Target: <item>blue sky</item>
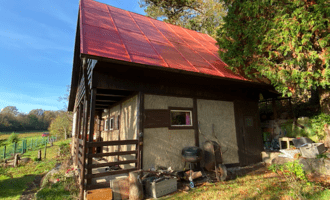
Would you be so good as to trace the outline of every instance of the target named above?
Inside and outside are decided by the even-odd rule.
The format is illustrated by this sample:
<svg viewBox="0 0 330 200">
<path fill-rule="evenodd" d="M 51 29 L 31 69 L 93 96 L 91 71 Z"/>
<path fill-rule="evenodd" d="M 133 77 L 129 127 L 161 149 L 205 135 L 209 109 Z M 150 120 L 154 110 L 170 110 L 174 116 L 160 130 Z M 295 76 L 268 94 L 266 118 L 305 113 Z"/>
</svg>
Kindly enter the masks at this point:
<svg viewBox="0 0 330 200">
<path fill-rule="evenodd" d="M 67 93 L 67 87 L 71 82 L 71 77 L 74 43 L 79 1 L 75 0 L 0 0 L 0 89 L 0 109 L 9 106 L 16 106 L 20 112 L 26 113 L 33 109 L 56 110 L 63 109 L 63 102 L 58 102 L 58 98 Z M 140 14 L 145 14 L 142 8 L 139 7 L 138 0 L 98 0 L 100 2 Z"/>
</svg>

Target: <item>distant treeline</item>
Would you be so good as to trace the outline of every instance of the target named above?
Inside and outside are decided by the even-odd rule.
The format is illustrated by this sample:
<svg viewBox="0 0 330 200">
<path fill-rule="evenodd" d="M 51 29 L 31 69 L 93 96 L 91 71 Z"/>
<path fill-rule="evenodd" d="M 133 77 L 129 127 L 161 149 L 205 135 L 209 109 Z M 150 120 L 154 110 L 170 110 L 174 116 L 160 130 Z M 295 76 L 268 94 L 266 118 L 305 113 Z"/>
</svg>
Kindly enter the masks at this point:
<svg viewBox="0 0 330 200">
<path fill-rule="evenodd" d="M 32 110 L 27 114 L 18 112 L 18 109 L 14 106 L 8 106 L 4 108 L 3 108 L 0 113 L 0 132 L 7 132 L 37 130 L 46 130 L 50 127 L 51 121 L 55 119 L 59 114 L 63 112 L 64 111 L 48 111 L 40 109 L 36 109 Z"/>
</svg>

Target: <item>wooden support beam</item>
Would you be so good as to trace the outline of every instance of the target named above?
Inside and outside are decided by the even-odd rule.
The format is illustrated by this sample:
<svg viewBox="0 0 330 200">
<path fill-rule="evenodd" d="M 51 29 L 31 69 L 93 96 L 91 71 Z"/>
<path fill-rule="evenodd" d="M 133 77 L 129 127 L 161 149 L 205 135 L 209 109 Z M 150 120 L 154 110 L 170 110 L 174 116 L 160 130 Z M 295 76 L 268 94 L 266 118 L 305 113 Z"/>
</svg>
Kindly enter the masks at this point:
<svg viewBox="0 0 330 200">
<path fill-rule="evenodd" d="M 75 134 L 76 142 L 76 150 L 75 157 L 76 155 L 75 162 L 78 166 L 78 159 L 79 143 L 79 137 L 81 129 L 81 119 L 82 111 L 82 107 L 80 104 L 78 107 L 77 119 L 76 128 L 76 136 Z"/>
<path fill-rule="evenodd" d="M 129 172 L 139 170 L 136 168 L 132 168 L 130 169 L 126 169 L 120 170 L 110 171 L 102 173 L 94 174 L 90 174 L 86 175 L 86 178 L 94 178 L 107 176 L 112 175 L 120 174 L 129 173 Z"/>
<path fill-rule="evenodd" d="M 89 190 L 99 189 L 106 188 L 110 188 L 110 181 L 103 183 L 99 183 L 90 185 L 86 185 L 86 189 Z"/>
<path fill-rule="evenodd" d="M 193 115 L 192 117 L 194 129 L 195 141 L 195 146 L 199 147 L 199 136 L 198 121 L 197 106 L 197 98 L 193 98 Z"/>
<path fill-rule="evenodd" d="M 113 100 L 100 100 L 96 99 L 96 102 L 105 102 L 112 103 L 117 102 L 119 101 Z"/>
<path fill-rule="evenodd" d="M 98 93 L 97 96 L 103 96 L 116 97 L 127 97 L 127 95 L 113 94 L 102 94 Z"/>
<path fill-rule="evenodd" d="M 90 147 L 95 147 L 106 146 L 123 145 L 131 145 L 138 144 L 138 140 L 122 140 L 120 141 L 109 141 L 95 142 L 91 142 L 87 144 L 89 148 Z"/>
<path fill-rule="evenodd" d="M 92 88 L 91 90 L 90 109 L 89 114 L 90 112 L 89 130 L 89 139 L 88 143 L 94 142 L 93 141 L 94 128 L 95 120 L 95 110 L 97 89 L 96 88 Z M 93 148 L 88 146 L 88 154 L 92 154 Z M 93 179 L 89 178 L 87 180 L 87 185 L 91 185 L 92 184 L 92 180 Z M 87 175 L 90 174 L 92 174 L 92 170 L 91 168 L 87 168 Z M 88 158 L 88 165 L 92 165 L 92 158 Z"/>
<path fill-rule="evenodd" d="M 98 107 L 108 107 L 110 105 L 106 104 L 94 104 Z"/>
<path fill-rule="evenodd" d="M 124 164 L 137 163 L 137 160 L 135 159 L 133 160 L 129 160 L 114 162 L 103 163 L 95 164 L 89 164 L 86 166 L 88 170 L 92 170 L 93 168 L 97 168 L 109 166 L 121 165 Z M 87 184 L 88 186 L 88 183 Z"/>
<path fill-rule="evenodd" d="M 90 154 L 86 155 L 88 156 L 88 158 L 98 157 L 113 156 L 120 155 L 124 155 L 137 154 L 138 152 L 138 150 L 134 150 L 132 151 L 120 151 L 116 152 L 104 153 Z"/>
<path fill-rule="evenodd" d="M 277 107 L 275 99 L 273 97 L 272 102 L 272 107 L 273 111 L 274 119 L 276 122 L 278 120 Z"/>
<path fill-rule="evenodd" d="M 83 138 L 82 159 L 81 177 L 80 187 L 81 191 L 80 192 L 81 197 L 83 197 L 83 193 L 85 189 L 85 183 L 84 185 L 85 177 L 85 166 L 86 158 L 85 160 L 87 143 L 86 139 L 87 135 L 88 123 L 89 107 L 89 102 L 85 95 L 84 106 L 84 112 L 83 125 L 84 125 L 83 129 L 83 133 L 82 140 Z"/>
<path fill-rule="evenodd" d="M 137 158 L 138 162 L 136 164 L 136 168 L 138 169 L 142 169 L 143 165 L 142 166 L 143 160 L 143 144 L 144 126 L 144 94 L 143 92 L 139 92 L 138 95 L 138 115 L 137 130 L 138 145 L 136 145 L 136 147 L 139 153 L 137 154 Z"/>
</svg>

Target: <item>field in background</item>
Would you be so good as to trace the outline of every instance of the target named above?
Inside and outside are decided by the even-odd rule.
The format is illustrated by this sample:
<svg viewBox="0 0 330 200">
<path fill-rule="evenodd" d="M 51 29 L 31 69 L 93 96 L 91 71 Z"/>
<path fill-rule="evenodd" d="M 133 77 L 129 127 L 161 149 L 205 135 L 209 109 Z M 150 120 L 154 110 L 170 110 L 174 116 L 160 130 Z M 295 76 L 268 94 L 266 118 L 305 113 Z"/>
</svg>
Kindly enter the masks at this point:
<svg viewBox="0 0 330 200">
<path fill-rule="evenodd" d="M 44 146 L 45 142 L 48 142 L 48 137 L 42 137 L 42 133 L 46 131 L 37 132 L 33 131 L 34 132 L 25 132 L 17 133 L 19 137 L 20 141 L 17 143 L 16 148 L 16 153 L 22 153 L 23 145 L 23 140 L 26 141 L 26 145 L 25 148 L 27 151 L 34 150 L 41 147 L 42 146 Z M 1 133 L 0 136 L 0 159 L 3 159 L 4 148 L 6 145 L 6 157 L 5 159 L 9 158 L 14 155 L 14 144 L 7 141 L 8 138 L 10 137 L 11 133 L 4 133 L 6 134 Z"/>
<path fill-rule="evenodd" d="M 44 131 L 33 131 L 15 132 L 20 135 L 18 136 L 21 138 L 25 138 L 32 137 L 41 136 L 43 132 L 49 132 L 46 130 Z M 0 144 L 1 146 L 1 141 L 6 140 L 7 140 L 12 133 L 13 132 L 0 132 Z"/>
</svg>

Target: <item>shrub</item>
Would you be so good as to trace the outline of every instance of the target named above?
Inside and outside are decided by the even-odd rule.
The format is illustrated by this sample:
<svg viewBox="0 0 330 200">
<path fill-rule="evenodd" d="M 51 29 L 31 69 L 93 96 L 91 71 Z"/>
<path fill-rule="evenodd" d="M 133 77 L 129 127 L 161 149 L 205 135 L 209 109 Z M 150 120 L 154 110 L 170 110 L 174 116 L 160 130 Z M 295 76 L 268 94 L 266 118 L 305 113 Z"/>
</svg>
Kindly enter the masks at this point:
<svg viewBox="0 0 330 200">
<path fill-rule="evenodd" d="M 304 187 L 312 185 L 312 183 L 308 181 L 306 174 L 302 167 L 304 166 L 297 161 L 296 159 L 294 162 L 289 162 L 282 165 L 276 164 L 271 165 L 268 169 L 276 173 L 281 177 L 285 179 L 288 184 L 290 188 L 290 196 L 291 196 L 295 199 L 305 199 L 305 195 L 304 191 Z"/>
<path fill-rule="evenodd" d="M 325 139 L 326 134 L 324 130 L 325 124 L 329 124 L 330 126 L 330 115 L 329 115 L 322 113 L 309 118 L 299 118 L 298 123 L 304 126 L 304 129 L 301 128 L 293 125 L 293 120 L 289 120 L 285 123 L 281 125 L 281 129 L 286 131 L 287 133 L 286 137 L 307 137 L 311 138 L 315 142 Z"/>
<path fill-rule="evenodd" d="M 59 144 L 60 157 L 61 156 L 66 156 L 70 154 L 70 147 L 68 143 L 63 142 Z"/>
<path fill-rule="evenodd" d="M 16 141 L 16 144 L 19 140 L 19 135 L 13 132 L 9 137 L 7 140 L 9 143 L 15 143 Z"/>
<path fill-rule="evenodd" d="M 325 138 L 326 134 L 324 130 L 325 123 L 330 125 L 330 115 L 329 115 L 322 113 L 322 114 L 315 116 L 310 120 L 310 124 L 313 131 L 318 137 L 321 141 L 322 140 Z"/>
</svg>

